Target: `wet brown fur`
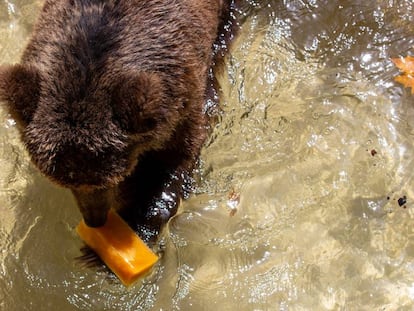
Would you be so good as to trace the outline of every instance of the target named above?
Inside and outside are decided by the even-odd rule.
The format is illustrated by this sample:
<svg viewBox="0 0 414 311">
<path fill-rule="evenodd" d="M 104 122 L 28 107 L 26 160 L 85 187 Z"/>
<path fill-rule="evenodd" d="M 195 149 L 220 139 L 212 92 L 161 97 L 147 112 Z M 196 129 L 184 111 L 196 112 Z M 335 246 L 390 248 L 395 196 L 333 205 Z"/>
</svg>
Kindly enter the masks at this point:
<svg viewBox="0 0 414 311">
<path fill-rule="evenodd" d="M 149 1 L 135 0 L 47 0 L 20 63 L 0 66 L 0 99 L 17 123 L 22 139 L 34 163 L 42 173 L 53 181 L 72 190 L 85 220 L 91 226 L 103 225 L 109 207 L 117 208 L 125 219 L 147 239 L 157 234 L 158 230 L 176 211 L 178 200 L 190 190 L 188 182 L 201 147 L 206 137 L 206 120 L 203 110 L 212 60 L 212 47 L 229 11 L 230 1 L 218 0 L 153 0 Z"/>
</svg>

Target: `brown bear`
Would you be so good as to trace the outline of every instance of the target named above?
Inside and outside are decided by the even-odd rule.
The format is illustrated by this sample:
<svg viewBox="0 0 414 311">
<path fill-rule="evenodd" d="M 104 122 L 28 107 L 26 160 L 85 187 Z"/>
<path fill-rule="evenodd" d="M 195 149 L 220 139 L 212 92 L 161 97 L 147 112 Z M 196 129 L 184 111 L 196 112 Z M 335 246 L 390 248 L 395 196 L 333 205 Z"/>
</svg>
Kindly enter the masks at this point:
<svg viewBox="0 0 414 311">
<path fill-rule="evenodd" d="M 95 227 L 104 225 L 109 207 L 116 208 L 135 230 L 152 235 L 176 212 L 177 203 L 190 189 L 190 177 L 206 135 L 206 117 L 203 111 L 213 53 L 213 47 L 218 37 L 219 29 L 229 11 L 230 1 L 222 0 L 46 0 L 36 26 L 19 64 L 0 66 L 0 100 L 4 102 L 9 113 L 16 121 L 23 141 L 33 162 L 46 177 L 72 191 L 87 225 Z"/>
</svg>

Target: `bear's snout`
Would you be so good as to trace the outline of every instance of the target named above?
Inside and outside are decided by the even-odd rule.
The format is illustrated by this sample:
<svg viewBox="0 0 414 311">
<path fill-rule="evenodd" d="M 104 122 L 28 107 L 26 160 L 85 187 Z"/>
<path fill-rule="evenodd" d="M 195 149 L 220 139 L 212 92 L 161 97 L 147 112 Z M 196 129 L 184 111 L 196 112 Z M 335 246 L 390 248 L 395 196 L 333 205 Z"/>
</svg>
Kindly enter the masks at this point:
<svg viewBox="0 0 414 311">
<path fill-rule="evenodd" d="M 107 216 L 107 212 L 98 212 L 100 213 L 95 213 L 89 214 L 91 213 L 85 214 L 84 213 L 83 218 L 87 226 L 95 228 L 103 226 L 105 224 Z"/>
<path fill-rule="evenodd" d="M 80 211 L 85 222 L 89 227 L 99 227 L 104 225 L 106 221 L 108 212 L 111 207 L 112 203 L 114 202 L 113 197 L 114 189 L 72 189 L 72 193 L 73 193 L 78 204 Z"/>
</svg>

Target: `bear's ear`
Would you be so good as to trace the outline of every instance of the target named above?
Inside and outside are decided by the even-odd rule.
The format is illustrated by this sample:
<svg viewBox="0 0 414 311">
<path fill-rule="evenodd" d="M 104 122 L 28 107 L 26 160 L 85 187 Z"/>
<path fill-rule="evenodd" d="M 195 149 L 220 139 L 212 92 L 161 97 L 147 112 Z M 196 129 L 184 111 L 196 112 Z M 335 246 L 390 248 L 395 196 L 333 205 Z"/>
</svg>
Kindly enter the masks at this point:
<svg viewBox="0 0 414 311">
<path fill-rule="evenodd" d="M 31 66 L 26 66 L 19 64 L 11 65 L 0 66 L 0 100 L 4 102 L 8 111 L 15 120 L 18 125 L 25 127 L 31 121 L 39 100 L 40 88 L 40 75 L 37 69 Z"/>
<path fill-rule="evenodd" d="M 118 123 L 127 133 L 134 134 L 145 133 L 155 128 L 161 116 L 160 111 L 162 107 L 164 92 L 161 78 L 155 73 L 142 72 L 131 74 L 124 74 L 115 86 L 113 93 L 112 104 L 114 117 L 114 121 Z"/>
</svg>

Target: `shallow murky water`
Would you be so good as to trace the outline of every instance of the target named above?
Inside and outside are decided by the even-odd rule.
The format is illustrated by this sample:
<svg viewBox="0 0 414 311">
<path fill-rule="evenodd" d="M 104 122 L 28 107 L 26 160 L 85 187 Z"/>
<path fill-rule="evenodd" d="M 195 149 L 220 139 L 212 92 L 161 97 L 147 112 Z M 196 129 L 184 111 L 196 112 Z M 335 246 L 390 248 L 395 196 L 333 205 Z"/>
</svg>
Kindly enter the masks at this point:
<svg viewBox="0 0 414 311">
<path fill-rule="evenodd" d="M 317 1 L 246 1 L 241 11 L 243 26 L 226 61 L 225 69 L 219 78 L 222 89 L 222 116 L 202 154 L 199 186 L 196 194 L 183 204 L 179 214 L 170 221 L 158 244 L 162 259 L 148 278 L 127 290 L 103 272 L 80 267 L 73 260 L 79 253 L 80 241 L 73 229 L 80 217 L 71 195 L 42 178 L 31 165 L 18 139 L 14 123 L 1 110 L 0 143 L 0 310 L 249 310 L 412 310 L 414 303 L 414 233 L 412 224 L 414 216 L 414 96 L 393 81 L 398 72 L 389 58 L 414 53 L 414 5 L 411 0 Z M 16 62 L 23 48 L 42 1 L 2 0 L 0 4 L 0 62 Z M 401 207 L 397 200 L 405 196 L 407 203 Z"/>
</svg>

